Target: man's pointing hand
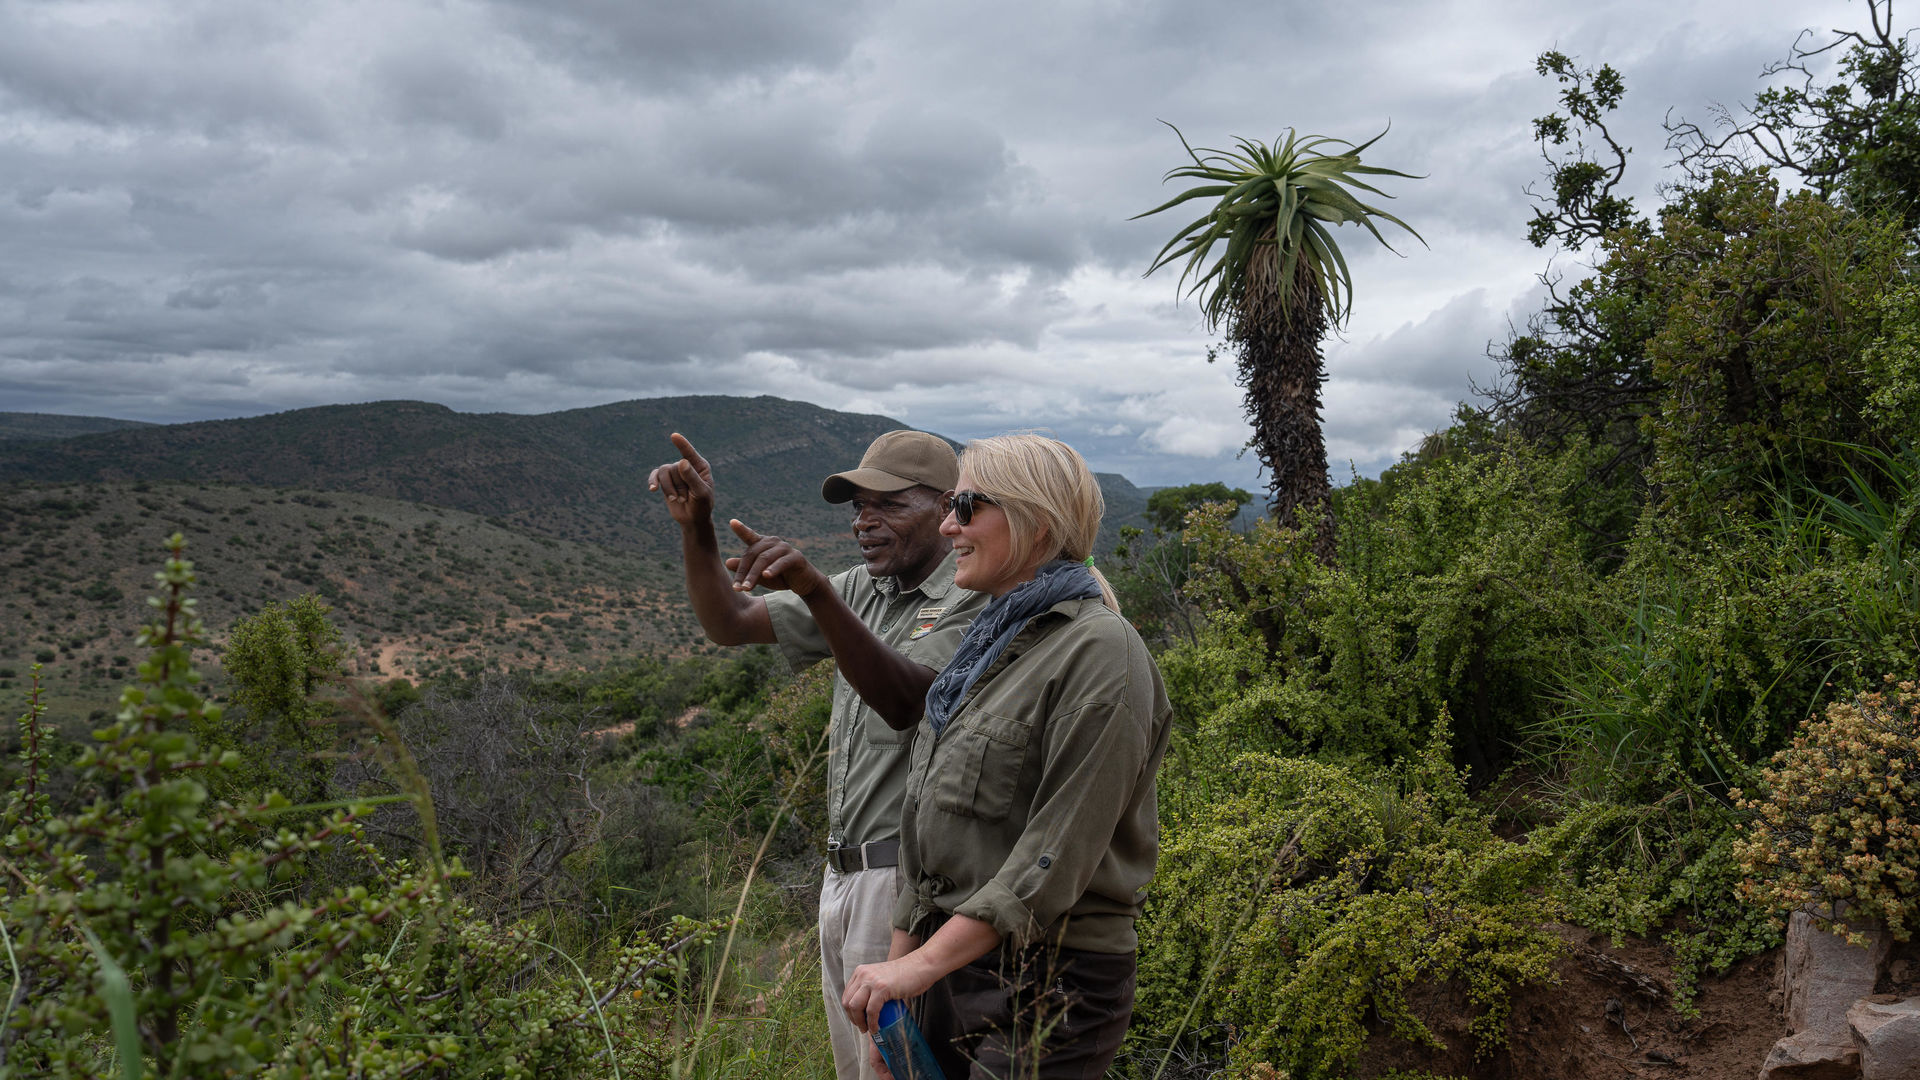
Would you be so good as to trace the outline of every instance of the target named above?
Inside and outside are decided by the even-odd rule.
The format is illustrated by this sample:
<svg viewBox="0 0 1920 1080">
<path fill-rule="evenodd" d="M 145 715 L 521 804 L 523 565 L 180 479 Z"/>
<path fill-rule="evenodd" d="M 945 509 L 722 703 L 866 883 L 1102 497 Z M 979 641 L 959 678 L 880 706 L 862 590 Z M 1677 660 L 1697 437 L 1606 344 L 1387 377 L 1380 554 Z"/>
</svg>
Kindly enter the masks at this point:
<svg viewBox="0 0 1920 1080">
<path fill-rule="evenodd" d="M 669 513 L 675 521 L 683 525 L 710 520 L 713 507 L 713 485 L 710 465 L 684 436 L 676 432 L 669 437 L 681 455 L 680 460 L 663 464 L 652 471 L 648 479 L 649 490 L 662 492 Z"/>
<path fill-rule="evenodd" d="M 741 556 L 726 560 L 726 567 L 735 572 L 734 589 L 745 592 L 759 585 L 778 590 L 790 590 L 799 596 L 806 596 L 829 580 L 791 543 L 776 536 L 763 536 L 735 518 L 729 522 L 730 529 L 748 546 Z"/>
</svg>

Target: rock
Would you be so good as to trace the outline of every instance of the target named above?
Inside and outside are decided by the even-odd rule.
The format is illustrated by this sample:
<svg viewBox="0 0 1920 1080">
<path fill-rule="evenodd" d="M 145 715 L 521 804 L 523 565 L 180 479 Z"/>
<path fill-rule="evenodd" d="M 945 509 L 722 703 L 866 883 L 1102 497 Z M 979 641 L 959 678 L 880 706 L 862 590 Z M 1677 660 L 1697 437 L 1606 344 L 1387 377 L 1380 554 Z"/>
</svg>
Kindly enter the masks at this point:
<svg viewBox="0 0 1920 1080">
<path fill-rule="evenodd" d="M 1901 999 L 1891 994 L 1861 999 L 1847 1012 L 1851 1037 L 1859 1051 L 1861 1071 L 1864 1080 L 1920 1080 L 1920 998 Z"/>
<path fill-rule="evenodd" d="M 1824 1033 L 1832 1043 L 1849 1043 L 1847 1013 L 1855 1001 L 1874 993 L 1879 971 L 1890 952 L 1891 940 L 1884 928 L 1867 932 L 1871 943 L 1866 947 L 1852 946 L 1840 935 L 1819 930 L 1805 912 L 1795 912 L 1790 919 L 1784 953 L 1783 983 L 1789 1031 Z"/>
<path fill-rule="evenodd" d="M 1784 1037 L 1774 1045 L 1759 1073 L 1759 1080 L 1862 1080 L 1859 1050 L 1849 1041 L 1838 1041 L 1830 1032 L 1808 1031 Z"/>
</svg>

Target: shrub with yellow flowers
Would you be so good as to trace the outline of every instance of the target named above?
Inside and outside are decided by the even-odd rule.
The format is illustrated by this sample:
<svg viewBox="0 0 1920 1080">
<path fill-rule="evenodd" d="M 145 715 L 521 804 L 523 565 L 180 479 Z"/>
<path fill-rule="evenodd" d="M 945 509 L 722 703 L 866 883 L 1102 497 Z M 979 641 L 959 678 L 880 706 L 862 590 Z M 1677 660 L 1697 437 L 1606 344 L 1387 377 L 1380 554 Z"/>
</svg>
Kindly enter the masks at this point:
<svg viewBox="0 0 1920 1080">
<path fill-rule="evenodd" d="M 1762 774 L 1766 791 L 1749 799 L 1734 791 L 1739 806 L 1755 815 L 1743 828 L 1733 850 L 1747 876 L 1741 886 L 1744 899 L 1780 911 L 1806 910 L 1824 926 L 1842 927 L 1857 944 L 1873 921 L 1882 920 L 1896 940 L 1907 940 L 1920 899 L 1920 685 L 1888 679 L 1883 689 L 1830 705 L 1823 715 L 1808 718 L 1790 746 L 1777 753 Z"/>
</svg>

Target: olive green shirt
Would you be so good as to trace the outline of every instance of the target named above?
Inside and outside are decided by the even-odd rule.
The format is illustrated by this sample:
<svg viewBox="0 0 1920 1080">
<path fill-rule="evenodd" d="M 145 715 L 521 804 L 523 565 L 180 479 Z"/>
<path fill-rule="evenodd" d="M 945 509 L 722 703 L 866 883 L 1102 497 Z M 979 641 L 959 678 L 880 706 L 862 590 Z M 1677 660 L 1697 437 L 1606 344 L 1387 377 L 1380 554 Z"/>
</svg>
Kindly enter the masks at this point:
<svg viewBox="0 0 1920 1080">
<path fill-rule="evenodd" d="M 1156 773 L 1168 744 L 1171 710 L 1159 672 L 1134 628 L 1095 598 L 1063 601 L 1030 620 L 974 685 L 937 739 L 923 718 L 914 746 L 901 823 L 903 891 L 895 911 L 894 927 L 910 932 L 936 910 L 988 922 L 1017 948 L 1042 939 L 1091 952 L 1122 953 L 1138 947 L 1134 925 L 1157 860 Z"/>
<path fill-rule="evenodd" d="M 835 674 L 830 723 L 827 785 L 829 840 L 845 847 L 894 839 L 899 835 L 899 811 L 915 729 L 896 731 L 862 699 L 842 675 Z M 895 577 L 876 578 L 861 566 L 831 577 L 830 582 L 859 619 L 887 645 L 914 661 L 938 672 L 951 658 L 971 621 L 990 597 L 954 586 L 955 560 L 950 551 L 927 579 L 914 589 L 901 590 Z M 803 599 L 785 591 L 768 594 L 765 598 L 778 649 L 795 671 L 831 657 L 830 647 Z"/>
</svg>

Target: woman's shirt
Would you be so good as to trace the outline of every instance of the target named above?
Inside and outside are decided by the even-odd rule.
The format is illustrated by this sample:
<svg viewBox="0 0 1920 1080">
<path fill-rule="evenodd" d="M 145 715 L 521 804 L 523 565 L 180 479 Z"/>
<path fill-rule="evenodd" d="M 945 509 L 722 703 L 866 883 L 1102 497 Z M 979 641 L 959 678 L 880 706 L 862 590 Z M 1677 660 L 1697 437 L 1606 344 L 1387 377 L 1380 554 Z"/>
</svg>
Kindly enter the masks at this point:
<svg viewBox="0 0 1920 1080">
<path fill-rule="evenodd" d="M 1063 601 L 1032 619 L 977 682 L 937 740 L 923 718 L 914 743 L 901 819 L 903 892 L 895 913 L 895 927 L 910 931 L 936 910 L 986 921 L 1017 947 L 1043 939 L 1086 951 L 1117 953 L 1136 949 L 1135 923 L 1157 858 L 1156 774 L 1167 744 L 1171 711 L 1158 670 L 1133 627 L 1095 598 Z"/>
</svg>

